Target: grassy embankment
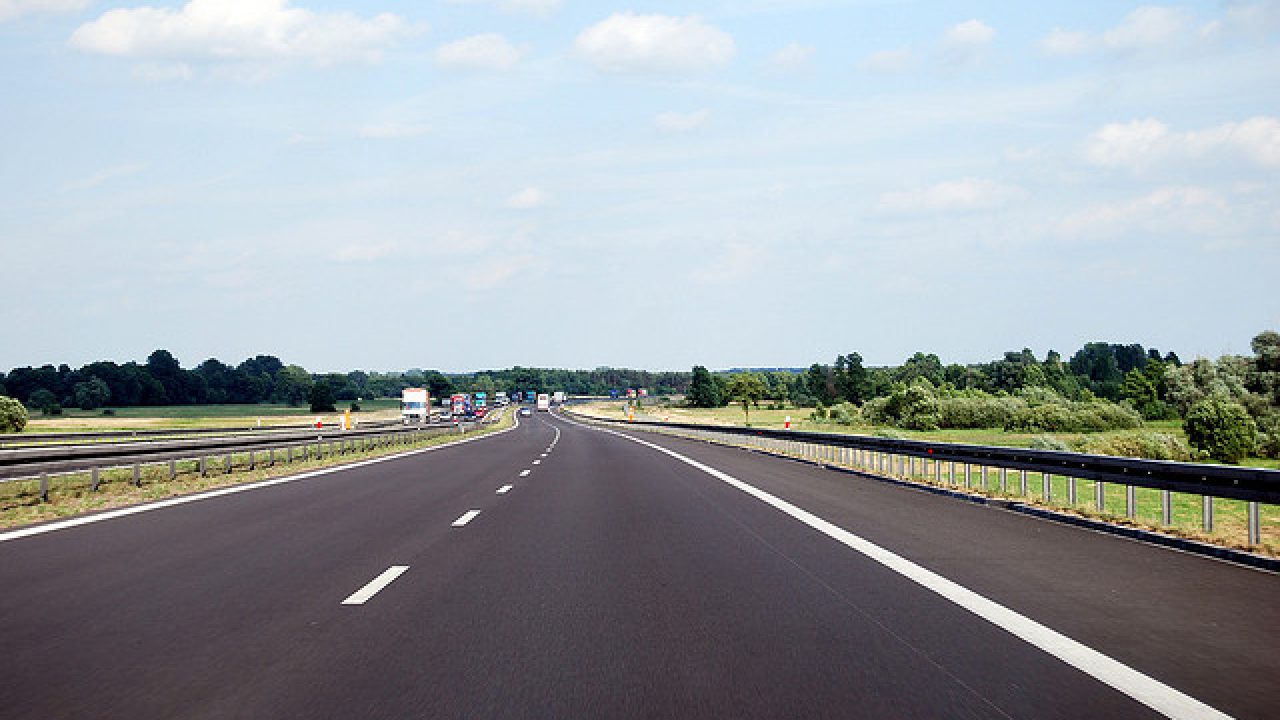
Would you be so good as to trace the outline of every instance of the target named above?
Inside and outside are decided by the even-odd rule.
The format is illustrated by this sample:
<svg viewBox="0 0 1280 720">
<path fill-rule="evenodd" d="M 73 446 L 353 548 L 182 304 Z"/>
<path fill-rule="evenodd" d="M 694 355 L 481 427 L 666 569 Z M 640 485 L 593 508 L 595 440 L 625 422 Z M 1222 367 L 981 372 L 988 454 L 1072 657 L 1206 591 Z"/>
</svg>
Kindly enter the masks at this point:
<svg viewBox="0 0 1280 720">
<path fill-rule="evenodd" d="M 1225 499 L 1214 499 L 1214 532 L 1207 533 L 1202 530 L 1202 501 L 1200 496 L 1178 493 L 1172 495 L 1173 524 L 1162 526 L 1162 493 L 1156 489 L 1136 488 L 1135 519 L 1125 517 L 1125 487 L 1112 483 L 1104 485 L 1105 512 L 1095 510 L 1095 482 L 1084 479 L 1076 479 L 1076 504 L 1067 503 L 1070 479 L 1053 475 L 1051 500 L 1045 504 L 1041 494 L 1043 479 L 1039 473 L 1028 473 L 1029 499 L 1037 504 L 1122 524 L 1130 524 L 1233 547 L 1247 548 L 1247 518 L 1245 502 Z M 1085 436 L 1080 433 L 1011 433 L 997 429 L 947 430 L 916 432 L 892 428 L 893 435 L 915 440 L 1029 448 L 1034 438 L 1048 435 L 1071 447 Z M 792 429 L 817 432 L 876 435 L 879 428 L 864 426 L 845 426 L 809 421 L 810 410 L 803 408 L 772 410 L 752 409 L 750 414 L 752 427 L 783 429 L 787 415 L 791 417 Z M 651 405 L 639 411 L 646 419 L 721 425 L 742 425 L 744 420 L 741 406 L 703 409 Z M 1272 555 L 1280 555 L 1280 506 L 1262 505 L 1262 546 L 1251 549 Z M 1020 499 L 1020 475 L 1012 471 L 1007 474 L 1005 490 L 1001 491 L 999 471 L 989 472 L 987 490 L 980 488 L 981 477 L 975 469 L 971 477 L 974 493 Z M 1088 434 L 1091 441 L 1152 430 L 1185 438 L 1180 422 L 1149 423 L 1143 430 L 1130 430 Z M 619 403 L 600 403 L 573 408 L 578 412 L 613 418 L 625 417 L 625 411 Z M 1274 468 L 1280 465 L 1273 459 L 1250 458 L 1245 465 Z M 933 483 L 931 475 L 914 478 L 922 482 Z M 956 484 L 963 484 L 962 470 L 957 470 Z M 943 485 L 947 484 L 947 472 L 943 469 Z"/>
<path fill-rule="evenodd" d="M 297 459 L 292 463 L 277 462 L 275 466 L 263 466 L 265 452 L 259 450 L 256 469 L 249 470 L 249 453 L 236 453 L 232 459 L 232 473 L 225 473 L 222 454 L 210 465 L 208 476 L 200 476 L 198 460 L 177 462 L 177 477 L 171 481 L 167 465 L 143 466 L 141 473 L 141 486 L 133 486 L 132 470 L 125 468 L 101 472 L 101 486 L 95 493 L 90 486 L 90 477 L 88 472 L 51 477 L 49 502 L 41 502 L 38 481 L 17 481 L 0 483 L 0 528 L 8 528 L 122 507 L 223 487 L 260 481 L 441 444 L 456 440 L 459 436 L 451 433 L 428 438 L 412 444 L 366 450 L 349 450 L 343 454 Z M 504 412 L 499 420 L 467 435 L 472 437 L 512 427 L 514 412 Z M 183 418 L 193 423 L 216 422 L 229 416 L 199 416 L 191 411 Z"/>
<path fill-rule="evenodd" d="M 30 433 L 205 428 L 229 428 L 255 426 L 260 419 L 262 426 L 309 424 L 318 416 L 329 422 L 336 421 L 346 406 L 341 404 L 337 413 L 309 413 L 306 407 L 277 404 L 225 404 L 219 405 L 114 408 L 114 415 L 104 415 L 102 410 L 87 411 L 66 408 L 61 416 L 32 415 L 24 432 Z M 360 402 L 361 410 L 351 414 L 358 421 L 396 418 L 399 412 L 399 399 L 378 399 Z"/>
</svg>

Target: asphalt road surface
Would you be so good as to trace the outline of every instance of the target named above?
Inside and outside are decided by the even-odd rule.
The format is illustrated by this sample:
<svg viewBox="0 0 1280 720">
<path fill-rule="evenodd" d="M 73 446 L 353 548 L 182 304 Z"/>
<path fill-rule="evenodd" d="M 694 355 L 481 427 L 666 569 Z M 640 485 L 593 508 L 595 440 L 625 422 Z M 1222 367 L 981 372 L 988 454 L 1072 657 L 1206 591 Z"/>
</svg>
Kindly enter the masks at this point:
<svg viewBox="0 0 1280 720">
<path fill-rule="evenodd" d="M 764 455 L 636 432 L 633 439 L 539 412 L 511 432 L 389 460 L 36 534 L 0 534 L 0 718 L 1005 718 L 1280 717 L 1280 576 Z"/>
</svg>

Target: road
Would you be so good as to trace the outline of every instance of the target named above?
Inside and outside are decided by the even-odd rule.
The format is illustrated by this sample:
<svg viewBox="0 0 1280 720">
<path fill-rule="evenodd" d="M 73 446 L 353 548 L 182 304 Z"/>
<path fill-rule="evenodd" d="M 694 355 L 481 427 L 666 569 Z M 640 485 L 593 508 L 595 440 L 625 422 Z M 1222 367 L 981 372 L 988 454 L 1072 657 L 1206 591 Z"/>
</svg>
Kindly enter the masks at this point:
<svg viewBox="0 0 1280 720">
<path fill-rule="evenodd" d="M 601 431 L 540 412 L 510 432 L 386 461 L 27 536 L 0 535 L 0 718 L 909 718 L 1030 718 L 1276 716 L 1280 698 L 1280 576 L 781 459 L 684 440 Z"/>
</svg>

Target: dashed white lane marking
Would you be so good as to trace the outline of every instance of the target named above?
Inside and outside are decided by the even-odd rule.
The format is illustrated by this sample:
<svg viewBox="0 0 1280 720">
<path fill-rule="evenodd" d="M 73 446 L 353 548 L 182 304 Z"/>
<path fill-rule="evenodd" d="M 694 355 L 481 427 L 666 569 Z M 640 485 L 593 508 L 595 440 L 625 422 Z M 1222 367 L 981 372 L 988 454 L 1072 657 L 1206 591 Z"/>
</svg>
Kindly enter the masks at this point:
<svg viewBox="0 0 1280 720">
<path fill-rule="evenodd" d="M 527 477 L 531 472 L 531 470 L 527 469 L 525 469 L 519 473 L 519 477 Z"/>
<path fill-rule="evenodd" d="M 392 566 L 360 589 L 342 601 L 342 605 L 362 605 L 410 568 L 406 566 Z"/>
<path fill-rule="evenodd" d="M 798 507 L 723 472 L 669 449 L 626 434 L 602 428 L 591 428 L 646 446 L 693 467 L 767 504 L 963 608 L 1158 712 L 1176 720 L 1230 720 L 1230 716 L 1073 639 L 999 604 L 994 601 Z"/>
<path fill-rule="evenodd" d="M 471 510 L 465 513 L 452 523 L 452 527 L 462 527 L 466 525 L 477 516 L 480 514 L 481 510 Z"/>
<path fill-rule="evenodd" d="M 541 461 L 542 460 L 536 459 L 532 461 L 533 466 L 534 465 L 540 465 Z"/>
<path fill-rule="evenodd" d="M 546 458 L 547 457 L 549 453 L 544 453 L 539 457 L 544 458 Z"/>
<path fill-rule="evenodd" d="M 502 495 L 507 493 L 513 489 L 513 485 L 508 484 L 504 485 L 496 490 L 496 494 Z"/>
</svg>

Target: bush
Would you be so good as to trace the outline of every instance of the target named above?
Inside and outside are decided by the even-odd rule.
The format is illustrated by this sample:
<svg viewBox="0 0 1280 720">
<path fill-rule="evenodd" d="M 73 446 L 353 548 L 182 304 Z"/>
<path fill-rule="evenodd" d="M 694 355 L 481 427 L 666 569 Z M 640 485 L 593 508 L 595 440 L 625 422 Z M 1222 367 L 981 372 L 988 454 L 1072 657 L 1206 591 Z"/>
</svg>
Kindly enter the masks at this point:
<svg viewBox="0 0 1280 720">
<path fill-rule="evenodd" d="M 1256 451 L 1260 455 L 1272 458 L 1280 457 L 1280 413 L 1273 413 L 1257 419 L 1259 433 Z"/>
<path fill-rule="evenodd" d="M 1235 464 L 1253 452 L 1257 441 L 1257 426 L 1243 406 L 1225 397 L 1215 396 L 1195 403 L 1186 414 L 1185 427 L 1189 440 L 1193 446 L 1224 462 Z"/>
<path fill-rule="evenodd" d="M 18 400 L 5 396 L 0 396 L 0 432 L 21 432 L 25 427 L 29 418 L 26 408 Z"/>
<path fill-rule="evenodd" d="M 1051 436 L 1044 435 L 1040 435 L 1033 438 L 1030 443 L 1030 449 L 1057 451 L 1069 451 L 1069 447 L 1065 443 L 1058 439 Z"/>
<path fill-rule="evenodd" d="M 832 406 L 828 412 L 828 417 L 831 422 L 843 425 L 854 425 L 859 424 L 861 417 L 858 407 L 852 403 L 847 402 L 843 402 Z"/>
<path fill-rule="evenodd" d="M 361 411 L 361 407 L 358 402 L 352 401 L 349 406 L 349 410 L 352 412 L 357 412 Z"/>
<path fill-rule="evenodd" d="M 102 411 L 102 415 L 105 416 L 112 417 L 116 416 L 116 409 L 108 408 Z"/>
<path fill-rule="evenodd" d="M 937 406 L 940 428 L 1004 428 L 1017 412 L 1026 408 L 1026 403 L 1020 399 L 1005 397 L 986 397 L 954 397 L 938 399 Z"/>
<path fill-rule="evenodd" d="M 1032 432 L 1095 432 L 1139 428 L 1142 424 L 1142 417 L 1130 408 L 1103 401 L 1050 403 L 1018 410 L 1005 426 L 1005 430 Z"/>
<path fill-rule="evenodd" d="M 1195 454 L 1185 441 L 1175 435 L 1155 432 L 1143 432 L 1109 437 L 1090 438 L 1080 442 L 1078 449 L 1083 452 L 1115 456 L 1178 461 L 1192 461 Z"/>
</svg>

